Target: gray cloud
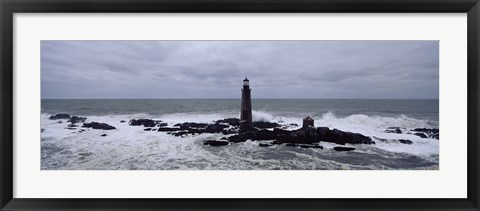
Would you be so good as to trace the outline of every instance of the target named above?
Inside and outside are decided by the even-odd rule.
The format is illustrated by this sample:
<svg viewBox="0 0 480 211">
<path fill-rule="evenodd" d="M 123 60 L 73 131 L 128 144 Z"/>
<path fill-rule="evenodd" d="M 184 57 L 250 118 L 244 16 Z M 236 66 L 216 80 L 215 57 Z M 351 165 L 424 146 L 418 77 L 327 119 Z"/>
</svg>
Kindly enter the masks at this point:
<svg viewBox="0 0 480 211">
<path fill-rule="evenodd" d="M 439 45 L 437 41 L 41 41 L 41 91 L 43 99 L 56 98 L 239 98 L 243 77 L 248 76 L 251 81 L 252 98 L 439 98 Z"/>
</svg>

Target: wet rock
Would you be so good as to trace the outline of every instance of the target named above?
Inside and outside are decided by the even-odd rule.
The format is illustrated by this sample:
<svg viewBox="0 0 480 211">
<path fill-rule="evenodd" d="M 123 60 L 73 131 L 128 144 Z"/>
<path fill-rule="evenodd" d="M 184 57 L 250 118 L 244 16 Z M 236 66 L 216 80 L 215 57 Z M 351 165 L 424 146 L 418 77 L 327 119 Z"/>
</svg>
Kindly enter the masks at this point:
<svg viewBox="0 0 480 211">
<path fill-rule="evenodd" d="M 46 130 L 44 128 L 41 128 L 41 133 L 42 133 Z"/>
<path fill-rule="evenodd" d="M 125 123 L 126 121 L 125 120 L 121 120 L 120 123 Z"/>
<path fill-rule="evenodd" d="M 72 116 L 67 122 L 71 122 L 73 124 L 77 123 L 81 123 L 85 122 L 87 118 L 85 117 Z"/>
<path fill-rule="evenodd" d="M 159 123 L 158 126 L 163 127 L 168 126 L 168 124 L 166 123 Z"/>
<path fill-rule="evenodd" d="M 272 144 L 262 143 L 260 143 L 259 146 L 262 147 L 267 147 L 274 146 Z"/>
<path fill-rule="evenodd" d="M 398 127 L 389 127 L 384 131 L 387 133 L 394 133 L 401 134 L 402 132 L 400 128 Z"/>
<path fill-rule="evenodd" d="M 204 141 L 204 145 L 217 146 L 224 146 L 229 144 L 229 142 L 228 141 L 224 141 L 210 140 L 206 140 L 208 141 Z"/>
<path fill-rule="evenodd" d="M 183 129 L 178 128 L 160 127 L 157 131 L 160 132 L 175 131 L 179 131 Z"/>
<path fill-rule="evenodd" d="M 179 123 L 174 125 L 175 127 L 179 127 L 186 130 L 186 129 L 193 128 L 204 128 L 208 126 L 208 124 L 206 123 L 201 123 L 189 122 L 185 122 L 183 123 Z"/>
<path fill-rule="evenodd" d="M 403 139 L 399 139 L 398 141 L 403 144 L 410 144 L 408 145 L 413 144 L 413 142 L 409 140 Z"/>
<path fill-rule="evenodd" d="M 318 135 L 322 137 L 327 135 L 329 133 L 330 129 L 327 127 L 317 127 L 317 130 L 316 128 Z"/>
<path fill-rule="evenodd" d="M 218 120 L 214 123 L 219 124 L 223 123 L 226 124 L 233 126 L 239 126 L 240 124 L 239 119 L 237 118 L 227 118 L 222 120 Z"/>
<path fill-rule="evenodd" d="M 104 137 L 108 135 L 107 134 L 103 134 L 100 136 Z"/>
<path fill-rule="evenodd" d="M 253 122 L 253 127 L 255 127 L 260 129 L 273 128 L 279 127 L 282 126 L 278 124 L 273 122 L 266 122 L 262 121 L 260 122 Z"/>
<path fill-rule="evenodd" d="M 87 128 L 98 129 L 107 130 L 111 130 L 116 129 L 116 128 L 112 126 L 105 123 L 92 122 L 90 123 L 83 123 L 82 127 Z"/>
<path fill-rule="evenodd" d="M 73 127 L 69 127 L 66 129 L 72 130 L 76 130 L 78 128 Z"/>
<path fill-rule="evenodd" d="M 52 120 L 65 119 L 69 119 L 72 117 L 68 114 L 67 114 L 61 113 L 63 114 L 58 114 L 50 116 L 49 119 Z"/>
<path fill-rule="evenodd" d="M 224 129 L 229 127 L 228 125 L 218 124 L 211 124 L 206 127 L 205 128 L 204 132 L 207 133 L 218 133 L 223 132 Z"/>
<path fill-rule="evenodd" d="M 146 128 L 142 130 L 146 131 L 151 131 L 153 129 L 151 128 Z"/>
<path fill-rule="evenodd" d="M 436 128 L 431 129 L 427 128 L 418 128 L 411 130 L 414 132 L 418 132 L 414 134 L 416 135 L 418 133 L 423 133 L 426 137 L 431 138 L 437 139 L 438 141 L 439 137 L 439 129 L 434 129 Z"/>
<path fill-rule="evenodd" d="M 415 133 L 413 134 L 422 138 L 428 138 L 427 135 L 426 135 L 423 133 Z"/>
<path fill-rule="evenodd" d="M 311 126 L 307 126 L 294 131 L 286 132 L 282 130 L 274 130 L 282 133 L 277 136 L 277 140 L 281 142 L 288 143 L 310 143 L 319 142 L 320 140 L 315 127 Z"/>
<path fill-rule="evenodd" d="M 333 149 L 336 151 L 352 151 L 356 149 L 352 147 L 351 147 L 334 147 Z"/>
<path fill-rule="evenodd" d="M 70 124 L 66 127 L 73 127 L 71 128 L 78 127 L 78 125 L 74 124 Z"/>
<path fill-rule="evenodd" d="M 298 145 L 302 148 L 312 148 L 323 149 L 323 147 L 319 145 L 315 145 L 305 144 L 300 144 L 302 145 Z"/>
<path fill-rule="evenodd" d="M 246 132 L 244 135 L 248 138 L 246 139 L 257 140 L 276 140 L 277 136 L 275 133 L 275 132 L 264 129 L 263 130 Z"/>
<path fill-rule="evenodd" d="M 372 142 L 371 138 L 370 138 L 358 133 L 347 132 L 334 129 L 327 132 L 326 131 L 326 135 L 320 137 L 321 141 L 337 143 L 337 144 L 344 145 L 347 143 L 352 144 L 372 144 Z"/>
<path fill-rule="evenodd" d="M 243 134 L 237 134 L 239 135 L 234 135 L 227 138 L 228 141 L 231 142 L 237 143 L 242 142 L 244 142 L 248 140 L 247 136 L 246 136 Z"/>
<path fill-rule="evenodd" d="M 155 127 L 159 121 L 155 121 L 150 119 L 133 119 L 129 121 L 129 125 L 134 126 L 141 126 L 143 125 L 145 127 Z"/>
</svg>

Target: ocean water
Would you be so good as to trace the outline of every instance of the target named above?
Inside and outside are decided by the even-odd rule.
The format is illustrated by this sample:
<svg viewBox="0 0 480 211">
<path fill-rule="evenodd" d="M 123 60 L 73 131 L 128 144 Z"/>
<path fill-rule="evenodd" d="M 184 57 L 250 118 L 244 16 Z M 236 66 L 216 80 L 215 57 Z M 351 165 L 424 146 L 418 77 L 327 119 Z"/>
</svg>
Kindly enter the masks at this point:
<svg viewBox="0 0 480 211">
<path fill-rule="evenodd" d="M 356 148 L 350 152 L 338 152 L 333 150 L 336 144 L 324 142 L 320 143 L 325 149 L 309 149 L 275 145 L 271 147 L 259 147 L 260 141 L 251 141 L 219 147 L 203 145 L 203 140 L 218 139 L 227 136 L 222 134 L 205 134 L 177 137 L 162 132 L 150 131 L 143 131 L 143 126 L 128 126 L 129 119 L 145 118 L 161 120 L 171 126 L 177 123 L 190 122 L 211 123 L 216 120 L 233 117 L 238 118 L 240 110 L 240 99 L 172 99 L 150 100 L 42 100 L 41 117 L 41 170 L 224 170 L 321 170 L 368 169 L 380 170 L 407 169 L 439 169 L 439 139 L 423 138 L 410 134 L 401 134 L 385 133 L 387 127 L 400 127 L 404 132 L 416 128 L 439 128 L 439 109 L 438 100 L 333 100 L 321 99 L 309 100 L 287 99 L 252 99 L 254 121 L 270 121 L 285 124 L 295 123 L 301 126 L 303 118 L 308 115 L 314 118 L 316 127 L 324 126 L 345 131 L 360 133 L 373 139 L 376 145 L 348 145 Z M 118 129 L 108 131 L 89 129 L 82 133 L 77 130 L 66 129 L 69 122 L 48 119 L 52 114 L 66 113 L 87 118 L 86 122 L 96 121 L 106 123 Z M 394 139 L 407 139 L 413 141 L 410 145 L 400 143 Z M 390 141 L 379 141 L 375 139 L 387 139 Z M 120 123 L 122 119 L 128 123 Z M 299 128 L 291 126 L 291 130 Z"/>
</svg>

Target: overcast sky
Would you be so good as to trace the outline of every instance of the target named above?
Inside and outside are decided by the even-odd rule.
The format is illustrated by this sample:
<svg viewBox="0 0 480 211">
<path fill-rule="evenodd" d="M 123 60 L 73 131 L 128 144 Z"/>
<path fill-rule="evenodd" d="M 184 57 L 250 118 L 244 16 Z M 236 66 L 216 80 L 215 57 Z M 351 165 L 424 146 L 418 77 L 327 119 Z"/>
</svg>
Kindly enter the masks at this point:
<svg viewBox="0 0 480 211">
<path fill-rule="evenodd" d="M 104 98 L 240 98 L 242 81 L 247 76 L 250 80 L 252 91 L 252 98 L 340 98 L 344 99 L 357 98 L 375 99 L 416 98 L 437 99 L 439 95 L 439 47 L 437 41 L 41 41 L 41 93 L 43 99 L 64 98 L 72 99 L 83 98 L 95 99 Z"/>
</svg>

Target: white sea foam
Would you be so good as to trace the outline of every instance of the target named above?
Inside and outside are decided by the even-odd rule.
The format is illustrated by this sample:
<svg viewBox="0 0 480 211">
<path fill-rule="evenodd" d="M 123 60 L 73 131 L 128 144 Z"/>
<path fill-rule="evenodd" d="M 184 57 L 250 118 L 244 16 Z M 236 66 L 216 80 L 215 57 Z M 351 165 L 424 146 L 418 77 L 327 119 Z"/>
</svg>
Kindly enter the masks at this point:
<svg viewBox="0 0 480 211">
<path fill-rule="evenodd" d="M 128 120 L 136 118 L 145 118 L 161 120 L 171 126 L 177 123 L 186 122 L 203 122 L 208 123 L 220 119 L 232 117 L 228 114 L 193 114 L 183 113 L 154 116 L 142 113 L 125 115 L 87 116 L 87 122 L 102 122 L 113 126 L 118 129 L 108 131 L 88 129 L 84 132 L 79 132 L 80 128 L 73 130 L 66 129 L 69 123 L 64 120 L 48 120 L 50 114 L 45 113 L 41 114 L 41 127 L 45 130 L 41 133 L 42 143 L 42 169 L 233 169 L 327 169 L 370 168 L 374 169 L 383 168 L 391 168 L 386 166 L 350 165 L 331 159 L 324 159 L 325 156 L 341 156 L 345 154 L 333 152 L 332 148 L 337 145 L 330 143 L 320 143 L 326 149 L 304 149 L 287 147 L 283 145 L 276 145 L 267 148 L 259 147 L 257 142 L 250 141 L 221 147 L 212 147 L 203 145 L 204 140 L 212 139 L 217 140 L 225 136 L 221 134 L 203 134 L 181 138 L 173 136 L 163 132 L 149 131 L 143 131 L 144 126 L 128 126 Z M 315 126 L 324 126 L 345 131 L 356 132 L 371 137 L 377 137 L 388 141 L 381 141 L 374 138 L 376 145 L 355 145 L 355 152 L 370 154 L 382 153 L 382 151 L 414 155 L 429 159 L 433 156 L 433 161 L 438 162 L 439 141 L 435 139 L 423 139 L 411 134 L 396 134 L 384 132 L 387 127 L 399 127 L 405 131 L 420 127 L 431 127 L 428 122 L 401 115 L 397 117 L 370 116 L 359 114 L 343 117 L 337 117 L 331 111 L 315 118 Z M 253 121 L 281 121 L 285 124 L 295 123 L 301 126 L 302 118 L 276 116 L 264 111 L 253 111 Z M 391 140 L 395 139 L 410 139 L 414 144 L 408 145 Z M 102 137 L 102 133 L 108 136 Z"/>
</svg>

